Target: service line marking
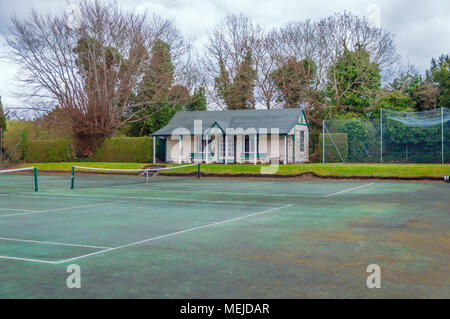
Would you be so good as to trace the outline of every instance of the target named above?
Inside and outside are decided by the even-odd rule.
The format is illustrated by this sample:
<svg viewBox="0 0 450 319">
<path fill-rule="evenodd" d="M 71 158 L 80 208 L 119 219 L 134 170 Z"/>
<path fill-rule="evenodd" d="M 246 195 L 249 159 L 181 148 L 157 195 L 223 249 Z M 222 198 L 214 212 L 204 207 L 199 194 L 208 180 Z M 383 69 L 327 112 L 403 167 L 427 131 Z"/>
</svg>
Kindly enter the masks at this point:
<svg viewBox="0 0 450 319">
<path fill-rule="evenodd" d="M 193 231 L 212 227 L 252 217 L 272 212 L 292 206 L 291 204 L 282 206 L 268 209 L 259 212 L 229 219 L 217 222 L 215 222 L 205 225 L 192 228 L 171 233 L 154 237 L 131 243 L 123 245 L 84 255 L 63 260 L 57 262 L 58 264 L 73 261 L 92 256 L 124 248 L 148 242 L 181 234 Z"/>
<path fill-rule="evenodd" d="M 356 187 L 350 188 L 345 190 L 330 194 L 323 196 L 326 197 L 330 197 L 347 192 L 354 190 L 355 190 L 367 187 L 376 183 L 370 183 Z"/>
<path fill-rule="evenodd" d="M 38 214 L 44 213 L 48 213 L 62 211 L 77 209 L 95 207 L 99 206 L 110 205 L 124 202 L 128 202 L 126 201 L 114 201 L 110 202 L 102 203 L 87 205 L 81 206 L 65 207 L 52 209 L 36 211 L 31 211 L 27 212 L 10 214 L 4 215 L 0 215 L 0 218 L 7 217 L 23 215 Z"/>
</svg>

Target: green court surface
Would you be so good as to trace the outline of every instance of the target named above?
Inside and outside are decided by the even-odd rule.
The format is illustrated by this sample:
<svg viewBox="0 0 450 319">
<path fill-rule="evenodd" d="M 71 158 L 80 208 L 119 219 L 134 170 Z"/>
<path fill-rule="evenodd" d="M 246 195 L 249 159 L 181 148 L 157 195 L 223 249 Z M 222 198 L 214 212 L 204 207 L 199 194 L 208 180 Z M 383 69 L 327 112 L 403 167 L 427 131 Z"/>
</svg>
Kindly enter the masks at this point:
<svg viewBox="0 0 450 319">
<path fill-rule="evenodd" d="M 39 192 L 34 192 L 30 175 L 0 176 L 0 298 L 450 298 L 450 277 L 447 272 L 450 259 L 450 214 L 449 185 L 444 183 L 344 181 L 314 180 L 224 179 L 184 177 L 152 177 L 148 183 L 134 181 L 127 176 L 80 176 L 71 191 L 69 174 L 39 175 Z M 368 264 L 378 264 L 381 268 L 381 289 L 369 289 L 366 285 Z M 81 289 L 67 289 L 67 267 L 72 263 L 81 267 Z"/>
</svg>

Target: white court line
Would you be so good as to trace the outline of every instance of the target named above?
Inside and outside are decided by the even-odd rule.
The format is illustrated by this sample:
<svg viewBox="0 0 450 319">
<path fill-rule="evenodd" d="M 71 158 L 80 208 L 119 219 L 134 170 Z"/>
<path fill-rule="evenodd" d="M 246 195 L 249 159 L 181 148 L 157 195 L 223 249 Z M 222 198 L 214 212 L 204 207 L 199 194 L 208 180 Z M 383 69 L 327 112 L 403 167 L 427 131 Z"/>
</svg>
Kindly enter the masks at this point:
<svg viewBox="0 0 450 319">
<path fill-rule="evenodd" d="M 41 260 L 37 259 L 21 258 L 17 257 L 5 256 L 0 256 L 0 259 L 4 259 L 15 260 L 24 261 L 40 263 L 51 264 L 58 264 L 58 262 L 54 261 Z"/>
<path fill-rule="evenodd" d="M 0 210 L 7 211 L 14 211 L 29 212 L 33 210 L 30 210 L 16 209 L 8 208 L 0 208 Z"/>
<path fill-rule="evenodd" d="M 36 243 L 41 244 L 58 245 L 64 246 L 79 247 L 87 248 L 100 249 L 108 249 L 112 247 L 93 246 L 91 245 L 78 244 L 62 243 L 58 242 L 40 241 L 32 240 L 20 239 L 10 238 L 6 238 L 0 237 L 0 242 L 1 240 L 8 241 L 14 241 L 21 242 Z"/>
<path fill-rule="evenodd" d="M 248 218 L 286 208 L 292 206 L 291 204 L 282 206 L 268 209 L 255 213 L 247 215 L 229 219 L 222 221 L 216 222 L 201 226 L 188 229 L 167 234 L 146 239 L 139 241 L 100 251 L 84 255 L 63 260 L 57 262 L 57 264 L 65 263 L 71 261 L 77 260 L 95 255 L 120 249 L 156 240 L 173 236 L 201 229 L 209 228 L 215 226 L 232 222 L 243 219 Z"/>
<path fill-rule="evenodd" d="M 0 218 L 7 217 L 23 215 L 38 214 L 45 213 L 62 211 L 75 209 L 86 208 L 115 204 L 124 202 L 128 202 L 126 201 L 115 201 L 113 202 L 101 203 L 89 205 L 80 206 L 66 207 L 37 211 L 32 211 L 21 213 L 10 214 L 4 215 L 0 215 Z"/>
<path fill-rule="evenodd" d="M 329 197 L 340 194 L 350 191 L 363 188 L 374 184 L 376 183 L 368 183 L 370 184 L 366 184 L 361 186 L 350 188 L 345 190 L 330 194 L 323 196 L 324 197 Z"/>
<path fill-rule="evenodd" d="M 116 199 L 123 199 L 130 200 L 128 199 L 147 200 L 156 200 L 172 202 L 175 201 L 183 201 L 192 202 L 209 203 L 232 204 L 239 203 L 252 205 L 253 208 L 256 202 L 230 201 L 215 200 L 217 201 L 194 199 L 181 199 L 162 197 L 152 197 L 144 196 L 146 197 L 130 196 L 115 196 L 115 197 L 100 195 L 91 195 L 77 194 L 71 195 L 52 193 L 33 193 L 32 197 L 33 196 L 43 196 L 58 199 L 62 198 L 67 199 L 79 199 L 78 197 L 86 198 L 90 200 L 109 199 L 115 198 Z M 28 198 L 31 196 L 23 195 Z M 203 204 L 197 204 L 200 206 Z"/>
</svg>

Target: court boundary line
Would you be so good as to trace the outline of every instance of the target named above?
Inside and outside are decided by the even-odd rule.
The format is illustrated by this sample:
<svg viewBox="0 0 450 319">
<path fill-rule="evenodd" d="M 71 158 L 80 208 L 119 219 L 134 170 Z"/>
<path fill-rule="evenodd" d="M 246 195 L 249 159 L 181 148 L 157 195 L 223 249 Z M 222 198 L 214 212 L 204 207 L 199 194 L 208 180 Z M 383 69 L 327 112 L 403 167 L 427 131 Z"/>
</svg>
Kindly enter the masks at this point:
<svg viewBox="0 0 450 319">
<path fill-rule="evenodd" d="M 209 228 L 220 225 L 244 219 L 273 212 L 282 209 L 293 206 L 291 203 L 286 205 L 280 206 L 267 209 L 254 213 L 228 219 L 211 223 L 204 225 L 191 228 L 157 236 L 126 244 L 114 247 L 104 249 L 84 255 L 68 258 L 61 260 L 53 261 L 9 256 L 1 256 L 0 254 L 0 259 L 4 259 L 24 261 L 40 263 L 53 264 L 61 264 L 73 261 L 108 252 L 137 245 L 156 240 L 194 231 Z M 102 249 L 98 246 L 95 246 L 100 249 Z M 22 241 L 28 241 L 27 239 Z M 89 248 L 87 245 L 83 245 Z M 65 244 L 68 245 L 73 245 L 71 244 Z"/>
<path fill-rule="evenodd" d="M 77 244 L 66 243 L 47 241 L 42 241 L 34 240 L 20 239 L 4 237 L 0 237 L 0 241 L 13 241 L 20 242 L 35 243 L 39 244 L 56 245 L 74 247 L 90 248 L 95 249 L 108 249 L 112 247 L 95 246 L 91 245 Z"/>
<path fill-rule="evenodd" d="M 178 201 L 209 203 L 233 204 L 237 203 L 246 204 L 251 204 L 253 208 L 258 202 L 254 201 L 246 201 L 248 202 L 240 201 L 225 201 L 221 200 L 213 201 L 209 200 L 193 199 L 182 199 L 163 197 L 149 197 L 127 196 L 115 196 L 95 195 L 77 194 L 71 195 L 52 193 L 42 193 L 38 194 L 34 192 L 32 196 L 39 196 L 52 197 L 57 198 L 64 197 L 72 199 L 81 197 L 82 198 L 86 198 L 94 200 L 103 199 L 114 199 L 112 198 L 127 200 L 134 199 L 146 201 L 151 200 L 156 200 L 172 202 Z M 25 194 L 22 196 L 26 196 L 26 192 Z M 267 206 L 266 204 L 262 206 Z"/>
<path fill-rule="evenodd" d="M 14 211 L 27 212 L 31 212 L 32 210 L 19 209 L 15 209 L 11 208 L 12 209 L 6 208 L 0 208 L 1 211 Z"/>
<path fill-rule="evenodd" d="M 4 256 L 0 255 L 0 259 L 11 260 L 25 261 L 38 263 L 51 264 L 58 264 L 58 261 L 41 260 L 39 259 L 25 258 L 8 256 Z"/>
<path fill-rule="evenodd" d="M 66 207 L 50 209 L 47 210 L 31 211 L 21 213 L 17 213 L 4 215 L 0 215 L 0 218 L 18 216 L 35 214 L 48 213 L 77 209 L 84 208 L 94 207 L 108 205 L 120 203 L 125 202 L 129 202 L 124 200 L 122 201 L 116 201 L 112 202 L 100 203 L 88 205 L 78 206 Z"/>
<path fill-rule="evenodd" d="M 330 194 L 322 196 L 326 198 L 329 197 L 330 197 L 347 192 L 354 190 L 355 190 L 367 187 L 376 183 L 369 183 L 367 184 L 362 185 L 355 187 L 354 187 L 337 192 Z"/>
<path fill-rule="evenodd" d="M 153 237 L 146 239 L 115 247 L 88 254 L 66 259 L 57 262 L 57 264 L 60 264 L 81 259 L 92 256 L 120 249 L 125 248 L 160 239 L 170 237 L 189 232 L 197 230 L 202 229 L 208 228 L 232 222 L 239 220 L 256 216 L 268 213 L 285 208 L 293 206 L 291 204 L 285 205 L 268 209 L 258 212 L 225 220 L 221 221 L 215 222 L 201 226 L 191 228 L 158 236 Z"/>
</svg>

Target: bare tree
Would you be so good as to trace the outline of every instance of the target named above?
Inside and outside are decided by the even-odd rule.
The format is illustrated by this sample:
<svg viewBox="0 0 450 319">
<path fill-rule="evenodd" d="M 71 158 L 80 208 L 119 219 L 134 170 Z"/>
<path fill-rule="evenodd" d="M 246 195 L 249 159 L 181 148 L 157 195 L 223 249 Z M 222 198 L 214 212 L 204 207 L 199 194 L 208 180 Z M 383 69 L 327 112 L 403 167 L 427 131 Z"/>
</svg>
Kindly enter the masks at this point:
<svg viewBox="0 0 450 319">
<path fill-rule="evenodd" d="M 221 109 L 225 109 L 226 105 L 214 87 L 214 81 L 221 73 L 221 66 L 226 71 L 231 79 L 235 78 L 242 64 L 248 57 L 248 53 L 251 52 L 252 69 L 256 71 L 255 84 L 255 91 L 253 95 L 253 108 L 260 104 L 270 108 L 270 102 L 273 94 L 272 83 L 268 81 L 267 75 L 271 72 L 272 60 L 268 58 L 268 51 L 270 47 L 266 38 L 266 34 L 263 28 L 259 25 L 252 22 L 250 18 L 242 15 L 229 15 L 212 31 L 205 49 L 204 55 L 201 60 L 201 64 L 203 68 L 203 75 L 208 86 L 208 96 L 213 107 Z"/>
<path fill-rule="evenodd" d="M 142 70 L 151 48 L 156 39 L 163 39 L 170 44 L 176 59 L 183 61 L 187 48 L 170 21 L 164 20 L 156 16 L 139 15 L 133 12 L 124 12 L 114 2 L 106 4 L 99 1 L 80 1 L 79 4 L 80 12 L 78 28 L 71 28 L 67 25 L 68 15 L 41 15 L 34 11 L 28 19 L 24 20 L 14 15 L 11 20 L 12 24 L 7 42 L 11 50 L 11 59 L 22 67 L 20 78 L 25 96 L 31 101 L 38 100 L 43 105 L 39 107 L 47 112 L 58 107 L 67 126 L 71 129 L 75 141 L 77 156 L 91 156 L 99 144 L 119 128 L 123 127 L 132 116 L 131 99 L 142 76 Z"/>
</svg>

